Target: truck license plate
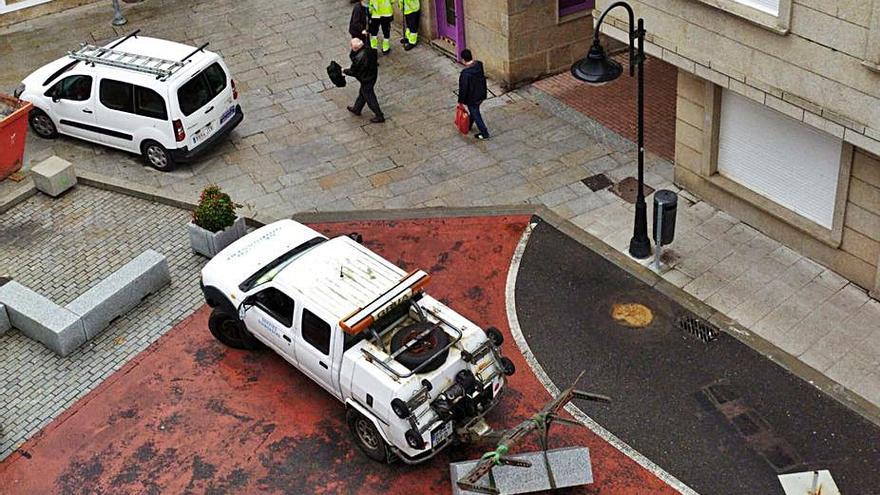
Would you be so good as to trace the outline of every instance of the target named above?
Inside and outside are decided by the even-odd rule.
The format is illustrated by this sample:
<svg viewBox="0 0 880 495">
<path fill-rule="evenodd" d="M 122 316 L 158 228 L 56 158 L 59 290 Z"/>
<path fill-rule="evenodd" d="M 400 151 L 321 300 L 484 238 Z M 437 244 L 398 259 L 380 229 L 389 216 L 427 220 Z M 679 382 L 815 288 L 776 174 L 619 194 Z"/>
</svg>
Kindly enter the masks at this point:
<svg viewBox="0 0 880 495">
<path fill-rule="evenodd" d="M 432 432 L 432 446 L 436 447 L 440 445 L 444 442 L 451 436 L 453 429 L 453 425 L 452 421 L 448 421 Z"/>
</svg>

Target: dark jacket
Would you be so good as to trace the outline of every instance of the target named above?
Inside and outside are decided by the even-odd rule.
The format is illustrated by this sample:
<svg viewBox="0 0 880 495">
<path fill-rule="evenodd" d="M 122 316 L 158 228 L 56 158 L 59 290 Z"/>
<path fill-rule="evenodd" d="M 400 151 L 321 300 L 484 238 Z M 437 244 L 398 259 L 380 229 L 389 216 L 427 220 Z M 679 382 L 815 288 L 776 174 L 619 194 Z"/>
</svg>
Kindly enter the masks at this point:
<svg viewBox="0 0 880 495">
<path fill-rule="evenodd" d="M 350 68 L 343 71 L 346 74 L 357 79 L 360 83 L 368 83 L 376 81 L 378 74 L 378 68 L 377 51 L 373 49 L 370 46 L 366 45 L 358 51 L 350 51 L 350 57 L 352 64 Z"/>
<path fill-rule="evenodd" d="M 368 10 L 358 2 L 354 7 L 352 11 L 349 27 L 349 33 L 352 38 L 359 38 L 364 39 L 365 35 L 362 33 L 368 29 Z"/>
<path fill-rule="evenodd" d="M 474 64 L 466 68 L 461 72 L 459 80 L 459 89 L 458 102 L 468 105 L 478 105 L 487 98 L 487 81 L 484 73 L 482 61 L 475 61 Z"/>
</svg>

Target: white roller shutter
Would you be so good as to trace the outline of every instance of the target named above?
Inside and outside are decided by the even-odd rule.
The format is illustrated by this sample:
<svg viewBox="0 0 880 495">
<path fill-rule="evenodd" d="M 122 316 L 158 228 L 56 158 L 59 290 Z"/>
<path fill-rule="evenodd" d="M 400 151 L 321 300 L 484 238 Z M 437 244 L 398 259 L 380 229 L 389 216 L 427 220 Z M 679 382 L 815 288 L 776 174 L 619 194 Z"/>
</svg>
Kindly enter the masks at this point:
<svg viewBox="0 0 880 495">
<path fill-rule="evenodd" d="M 772 109 L 730 91 L 724 89 L 721 104 L 718 159 L 718 173 L 756 192 L 810 220 L 830 229 L 832 225 L 842 148 L 842 140 L 808 126 Z"/>
<path fill-rule="evenodd" d="M 778 15 L 779 11 L 780 0 L 733 0 L 739 3 L 743 4 L 773 15 Z"/>
</svg>

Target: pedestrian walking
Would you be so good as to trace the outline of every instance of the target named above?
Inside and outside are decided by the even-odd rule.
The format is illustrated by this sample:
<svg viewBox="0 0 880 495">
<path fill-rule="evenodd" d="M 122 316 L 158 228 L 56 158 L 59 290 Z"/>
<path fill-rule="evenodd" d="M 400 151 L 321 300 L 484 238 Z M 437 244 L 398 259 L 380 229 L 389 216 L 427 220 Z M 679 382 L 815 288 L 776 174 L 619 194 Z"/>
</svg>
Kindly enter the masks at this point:
<svg viewBox="0 0 880 495">
<path fill-rule="evenodd" d="M 369 0 L 369 8 L 371 17 L 370 24 L 370 45 L 373 50 L 378 50 L 378 37 L 380 26 L 381 28 L 383 37 L 382 42 L 382 51 L 383 55 L 387 55 L 391 50 L 390 39 L 391 33 L 390 31 L 394 13 L 393 12 L 392 0 Z"/>
<path fill-rule="evenodd" d="M 414 48 L 418 42 L 418 35 L 420 19 L 420 0 L 398 0 L 398 6 L 404 17 L 404 26 L 405 24 L 404 38 L 400 40 L 403 45 L 405 50 L 408 51 Z"/>
<path fill-rule="evenodd" d="M 358 38 L 366 43 L 368 41 L 369 31 L 369 11 L 368 0 L 357 0 L 356 4 L 353 8 L 350 20 L 349 31 L 351 38 Z"/>
<path fill-rule="evenodd" d="M 350 57 L 352 64 L 350 68 L 344 69 L 343 73 L 358 80 L 360 87 L 358 96 L 353 106 L 347 106 L 348 111 L 359 116 L 366 104 L 375 115 L 370 121 L 374 123 L 384 123 L 385 119 L 375 94 L 375 86 L 378 76 L 378 58 L 376 50 L 366 45 L 360 38 L 352 38 Z"/>
<path fill-rule="evenodd" d="M 467 106 L 470 119 L 471 125 L 476 124 L 478 128 L 479 132 L 475 137 L 481 140 L 488 139 L 490 136 L 481 114 L 480 110 L 480 106 L 487 97 L 487 82 L 482 62 L 474 59 L 472 53 L 468 48 L 461 52 L 461 56 L 466 68 L 462 70 L 459 80 L 459 87 L 458 102 Z"/>
</svg>

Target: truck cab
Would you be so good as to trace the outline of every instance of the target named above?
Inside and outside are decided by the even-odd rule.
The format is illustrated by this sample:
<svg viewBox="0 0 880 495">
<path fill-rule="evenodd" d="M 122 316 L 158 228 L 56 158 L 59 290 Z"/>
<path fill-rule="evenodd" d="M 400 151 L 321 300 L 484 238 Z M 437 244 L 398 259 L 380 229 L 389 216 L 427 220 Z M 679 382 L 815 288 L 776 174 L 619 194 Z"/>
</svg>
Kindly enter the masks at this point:
<svg viewBox="0 0 880 495">
<path fill-rule="evenodd" d="M 456 440 L 465 441 L 491 430 L 482 418 L 499 400 L 508 376 L 515 371 L 512 362 L 501 355 L 502 334 L 494 327 L 484 330 L 424 292 L 431 276 L 420 269 L 407 273 L 346 235 L 330 239 L 294 220 L 283 220 L 258 229 L 227 247 L 202 269 L 202 289 L 212 310 L 208 328 L 218 340 L 233 347 L 251 349 L 266 345 L 347 406 L 347 420 L 355 441 L 369 457 L 385 462 L 396 457 L 410 463 L 423 462 Z"/>
</svg>

